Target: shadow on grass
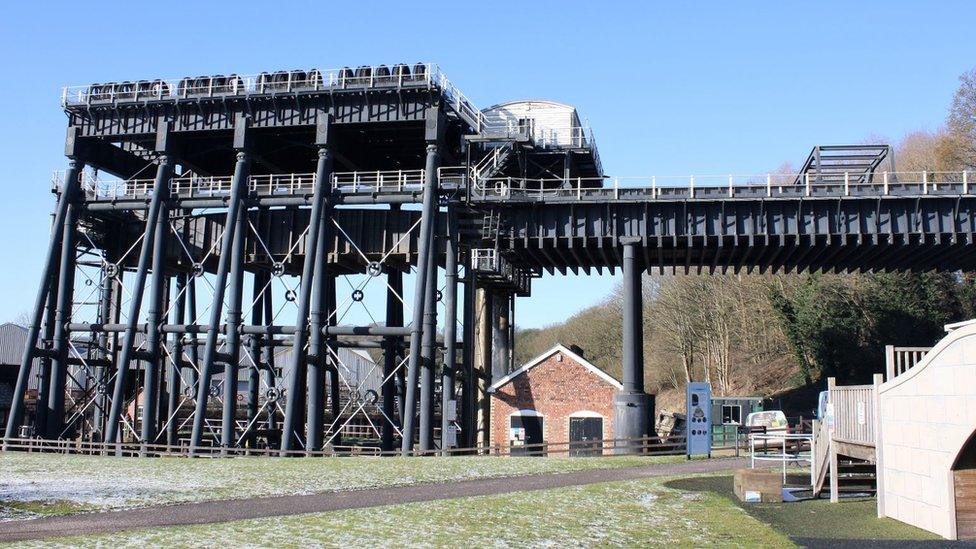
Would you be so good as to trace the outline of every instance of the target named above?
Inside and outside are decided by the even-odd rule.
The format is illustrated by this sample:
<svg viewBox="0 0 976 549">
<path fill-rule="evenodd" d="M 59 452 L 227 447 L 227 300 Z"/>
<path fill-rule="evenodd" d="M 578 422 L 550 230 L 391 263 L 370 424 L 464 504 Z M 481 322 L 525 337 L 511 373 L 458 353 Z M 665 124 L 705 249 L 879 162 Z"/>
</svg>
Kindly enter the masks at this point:
<svg viewBox="0 0 976 549">
<path fill-rule="evenodd" d="M 811 500 L 789 503 L 742 503 L 733 494 L 733 480 L 731 476 L 710 476 L 676 480 L 665 483 L 666 487 L 691 492 L 711 492 L 724 497 L 750 515 L 788 536 L 801 546 L 818 547 L 850 547 L 883 546 L 913 547 L 918 546 L 944 546 L 946 541 L 931 533 L 889 518 L 877 519 L 875 498 L 854 498 L 833 504 L 826 500 Z"/>
</svg>

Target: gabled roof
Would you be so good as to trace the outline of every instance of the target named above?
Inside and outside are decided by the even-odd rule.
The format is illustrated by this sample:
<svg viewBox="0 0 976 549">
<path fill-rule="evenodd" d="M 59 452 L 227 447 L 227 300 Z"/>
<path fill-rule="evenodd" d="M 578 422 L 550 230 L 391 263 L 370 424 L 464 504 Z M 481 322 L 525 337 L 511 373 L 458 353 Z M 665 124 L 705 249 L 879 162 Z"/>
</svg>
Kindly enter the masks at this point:
<svg viewBox="0 0 976 549">
<path fill-rule="evenodd" d="M 543 362 L 552 355 L 558 352 L 562 353 L 592 372 L 605 381 L 618 389 L 622 389 L 622 384 L 617 380 L 608 374 L 562 344 L 556 344 L 555 346 L 527 363 L 520 368 L 499 379 L 488 388 L 488 392 L 493 392 L 510 382 L 515 378 Z"/>
</svg>

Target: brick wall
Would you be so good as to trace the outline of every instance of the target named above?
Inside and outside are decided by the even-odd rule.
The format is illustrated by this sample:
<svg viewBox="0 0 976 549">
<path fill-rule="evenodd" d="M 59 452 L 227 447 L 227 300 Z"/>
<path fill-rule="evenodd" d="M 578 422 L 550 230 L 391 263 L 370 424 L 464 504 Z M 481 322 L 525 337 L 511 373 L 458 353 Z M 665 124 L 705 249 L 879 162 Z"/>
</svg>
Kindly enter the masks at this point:
<svg viewBox="0 0 976 549">
<path fill-rule="evenodd" d="M 491 395 L 491 444 L 508 444 L 509 416 L 518 410 L 531 409 L 544 415 L 543 435 L 546 442 L 563 442 L 569 440 L 569 418 L 572 413 L 587 411 L 598 413 L 603 417 L 603 431 L 605 439 L 613 438 L 613 398 L 617 390 L 613 385 L 573 359 L 567 354 L 559 351 L 552 354 L 541 363 L 514 378 Z M 562 361 L 556 359 L 561 355 Z"/>
</svg>

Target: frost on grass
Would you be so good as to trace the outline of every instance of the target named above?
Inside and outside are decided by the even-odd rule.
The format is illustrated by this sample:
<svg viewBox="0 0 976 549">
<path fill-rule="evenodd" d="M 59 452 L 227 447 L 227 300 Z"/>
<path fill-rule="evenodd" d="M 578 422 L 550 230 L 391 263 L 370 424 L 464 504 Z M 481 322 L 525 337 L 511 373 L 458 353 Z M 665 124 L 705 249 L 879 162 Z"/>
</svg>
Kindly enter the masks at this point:
<svg viewBox="0 0 976 549">
<path fill-rule="evenodd" d="M 107 535 L 49 540 L 47 546 L 66 545 L 121 547 L 196 545 L 203 539 L 209 545 L 240 546 L 270 546 L 293 545 L 340 547 L 368 545 L 382 547 L 556 547 L 708 545 L 741 546 L 788 546 L 790 541 L 749 516 L 738 513 L 738 507 L 720 496 L 702 493 L 699 498 L 685 498 L 680 491 L 661 485 L 667 479 L 644 479 L 537 491 L 407 504 L 308 515 L 268 518 L 213 525 L 171 528 Z"/>
<path fill-rule="evenodd" d="M 0 455 L 0 502 L 63 501 L 98 509 L 112 509 L 192 501 L 314 493 L 335 490 L 351 490 L 423 483 L 448 482 L 479 478 L 559 472 L 598 468 L 613 468 L 671 461 L 676 458 L 618 457 L 605 459 L 462 457 L 440 458 L 237 458 L 213 459 L 158 458 L 154 459 L 7 453 Z"/>
</svg>

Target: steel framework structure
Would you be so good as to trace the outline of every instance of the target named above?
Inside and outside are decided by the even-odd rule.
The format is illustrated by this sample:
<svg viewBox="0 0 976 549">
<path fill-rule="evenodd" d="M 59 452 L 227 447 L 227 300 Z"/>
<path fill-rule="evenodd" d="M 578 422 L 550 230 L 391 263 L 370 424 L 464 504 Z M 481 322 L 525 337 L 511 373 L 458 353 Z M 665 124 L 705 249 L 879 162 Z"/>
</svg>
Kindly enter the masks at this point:
<svg viewBox="0 0 976 549">
<path fill-rule="evenodd" d="M 64 89 L 61 100 L 68 116 L 67 169 L 53 179 L 59 201 L 5 437 L 76 438 L 99 442 L 181 445 L 190 454 L 261 447 L 290 454 L 346 445 L 370 445 L 406 453 L 476 446 L 484 426 L 484 387 L 512 369 L 515 296 L 530 295 L 532 278 L 549 273 L 622 267 L 624 282 L 623 389 L 615 401 L 617 434 L 636 440 L 648 435 L 653 406 L 642 384 L 640 277 L 648 269 L 788 271 L 973 268 L 976 199 L 969 189 L 969 174 L 908 174 L 880 170 L 887 146 L 817 147 L 799 175 L 618 179 L 604 176 L 592 136 L 581 127 L 569 133 L 586 137 L 560 144 L 538 139 L 525 120 L 488 119 L 431 63 L 325 71 L 315 70 L 114 83 Z M 338 350 L 345 347 L 371 350 L 376 362 L 366 376 L 352 377 Z M 368 302 L 364 291 L 371 283 L 384 288 L 382 308 Z M 352 308 L 365 311 L 373 322 L 358 325 L 348 322 Z M 36 395 L 26 390 L 31 375 L 40 377 Z M 378 380 L 379 391 L 365 388 L 365 378 Z"/>
</svg>

